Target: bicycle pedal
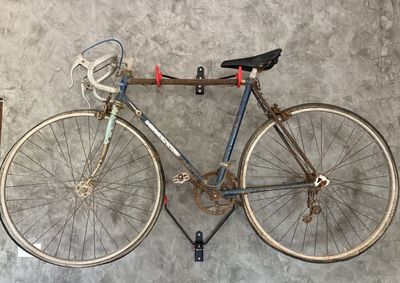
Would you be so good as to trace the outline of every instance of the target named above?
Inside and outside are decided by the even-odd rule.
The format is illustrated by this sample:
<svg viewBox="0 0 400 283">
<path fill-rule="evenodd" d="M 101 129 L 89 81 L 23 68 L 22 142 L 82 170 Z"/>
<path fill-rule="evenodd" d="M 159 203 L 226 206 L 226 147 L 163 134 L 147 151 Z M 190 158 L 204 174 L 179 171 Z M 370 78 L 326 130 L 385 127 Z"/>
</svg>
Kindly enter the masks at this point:
<svg viewBox="0 0 400 283">
<path fill-rule="evenodd" d="M 190 179 L 189 175 L 186 173 L 179 173 L 173 178 L 173 182 L 176 184 L 182 184 Z"/>
</svg>

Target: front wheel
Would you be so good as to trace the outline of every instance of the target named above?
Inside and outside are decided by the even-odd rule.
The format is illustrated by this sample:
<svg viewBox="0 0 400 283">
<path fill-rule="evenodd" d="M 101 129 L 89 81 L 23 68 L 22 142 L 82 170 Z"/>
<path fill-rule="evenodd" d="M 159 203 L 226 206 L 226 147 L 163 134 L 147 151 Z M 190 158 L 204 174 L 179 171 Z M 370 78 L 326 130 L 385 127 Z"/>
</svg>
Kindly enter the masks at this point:
<svg viewBox="0 0 400 283">
<path fill-rule="evenodd" d="M 374 244 L 386 230 L 394 215 L 398 197 L 398 178 L 394 159 L 386 142 L 376 129 L 364 119 L 350 111 L 336 106 L 321 104 L 306 104 L 293 107 L 286 110 L 292 116 L 282 123 L 317 171 L 317 176 L 322 175 L 328 179 L 329 183 L 317 190 L 308 187 L 282 190 L 273 190 L 243 195 L 244 209 L 249 221 L 257 233 L 267 244 L 288 255 L 311 262 L 329 262 L 345 260 L 362 253 Z M 240 184 L 242 188 L 279 184 L 285 184 L 305 182 L 308 178 L 292 155 L 291 151 L 275 129 L 276 123 L 272 120 L 267 120 L 253 135 L 248 142 L 242 156 L 240 166 Z"/>
<path fill-rule="evenodd" d="M 40 259 L 55 264 L 70 267 L 84 267 L 97 265 L 113 261 L 125 255 L 136 247 L 146 236 L 153 226 L 160 212 L 164 193 L 164 179 L 161 164 L 157 153 L 149 141 L 129 123 L 121 119 L 117 119 L 108 153 L 100 170 L 90 179 L 101 152 L 108 116 L 98 120 L 99 112 L 84 110 L 63 113 L 45 120 L 26 133 L 13 147 L 8 154 L 2 166 L 0 189 L 1 219 L 8 233 L 20 247 Z"/>
</svg>

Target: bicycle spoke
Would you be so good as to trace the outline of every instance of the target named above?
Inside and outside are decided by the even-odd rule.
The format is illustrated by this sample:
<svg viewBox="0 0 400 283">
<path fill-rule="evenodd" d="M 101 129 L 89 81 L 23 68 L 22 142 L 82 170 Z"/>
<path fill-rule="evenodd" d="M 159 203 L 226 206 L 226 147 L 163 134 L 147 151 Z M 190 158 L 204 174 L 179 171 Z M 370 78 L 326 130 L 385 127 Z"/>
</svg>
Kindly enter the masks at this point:
<svg viewBox="0 0 400 283">
<path fill-rule="evenodd" d="M 71 248 L 72 242 L 72 238 L 74 229 L 75 219 L 75 215 L 76 213 L 74 213 L 72 219 L 72 226 L 70 236 L 69 248 L 68 255 L 68 259 L 70 259 Z M 74 209 L 76 206 L 77 200 L 75 197 L 75 202 Z M 78 210 L 74 211 L 76 212 Z"/>
<path fill-rule="evenodd" d="M 105 175 L 109 173 L 109 172 L 114 170 L 118 168 L 120 168 L 128 164 L 130 164 L 130 162 L 124 164 L 120 166 L 114 167 L 113 166 L 120 158 L 122 154 L 135 137 L 133 135 L 132 138 L 130 140 L 124 147 L 112 163 L 111 162 L 110 168 L 107 172 L 103 174 L 101 173 L 96 176 L 101 176 L 101 180 L 104 179 Z M 147 155 L 141 157 L 141 158 L 149 155 L 150 154 L 145 154 Z M 123 157 L 127 156 L 130 156 L 130 154 L 126 155 Z M 106 163 L 104 166 L 104 170 L 106 167 Z M 139 160 L 140 158 L 136 159 Z M 138 147 L 140 147 L 139 145 Z"/>
<path fill-rule="evenodd" d="M 89 221 L 89 215 L 90 211 L 88 207 L 87 211 L 86 220 L 85 229 L 84 238 L 82 246 L 81 260 L 83 260 L 84 253 L 85 249 L 85 245 L 86 241 L 87 233 Z M 95 233 L 95 232 L 96 231 L 92 232 Z M 90 148 L 90 145 L 89 146 Z M 86 204 L 86 201 L 85 202 Z"/>
<path fill-rule="evenodd" d="M 46 250 L 50 245 L 57 237 L 61 230 L 63 235 L 66 224 L 68 220 L 68 216 L 72 208 L 72 203 L 71 201 L 68 211 L 65 216 L 66 216 L 66 219 L 64 224 L 54 236 L 48 244 L 44 247 L 43 251 L 47 251 Z M 56 252 L 57 254 L 58 250 L 61 240 L 62 236 L 61 235 L 60 240 L 57 246 L 57 250 Z M 65 218 L 64 217 L 60 218 L 61 219 Z"/>
<path fill-rule="evenodd" d="M 326 229 L 328 229 L 332 239 L 338 252 L 340 252 L 339 248 L 331 230 L 328 223 L 328 214 L 325 215 L 325 214 L 322 209 L 321 213 L 324 218 L 326 221 Z M 326 255 L 328 255 L 328 231 L 326 231 Z M 326 203 L 322 201 L 322 202 L 324 205 L 324 207 L 327 207 Z"/>
<path fill-rule="evenodd" d="M 97 199 L 110 202 L 111 203 L 119 204 L 126 207 L 134 208 L 138 210 L 144 211 L 144 212 L 148 213 L 151 212 L 146 209 L 141 208 L 136 206 L 131 206 L 133 205 L 126 204 L 122 202 L 113 201 L 108 199 L 103 198 L 95 197 Z"/>
<path fill-rule="evenodd" d="M 288 171 L 279 166 L 264 158 L 256 154 L 254 155 L 259 158 L 276 167 L 283 171 L 295 176 L 301 177 L 302 176 L 293 170 L 294 169 L 289 168 L 290 171 Z"/>
<path fill-rule="evenodd" d="M 126 130 L 126 128 L 125 127 L 121 133 L 120 133 L 119 137 L 118 137 L 116 142 L 112 148 L 111 152 L 108 152 L 106 158 L 107 158 L 103 165 L 102 164 L 102 169 L 99 175 L 102 175 L 103 172 L 107 166 L 110 160 L 113 155 L 116 148 L 118 148 L 118 145 L 121 139 L 122 135 Z M 103 178 L 100 178 L 100 182 L 101 180 Z"/>
<path fill-rule="evenodd" d="M 119 165 L 120 166 L 113 167 L 115 168 L 110 168 L 110 170 L 108 170 L 104 173 L 99 174 L 94 176 L 95 177 L 101 176 L 101 177 L 98 182 L 101 182 L 108 173 L 110 173 L 110 172 L 125 166 L 135 162 L 145 157 L 149 156 L 148 152 L 147 154 L 145 154 L 145 155 L 135 159 Z"/>
<path fill-rule="evenodd" d="M 109 190 L 103 191 L 102 190 L 103 194 L 105 192 L 112 191 L 116 191 L 127 194 L 133 196 L 149 200 L 153 200 L 152 201 L 155 199 L 143 196 L 133 193 L 127 192 L 125 191 L 112 188 L 109 188 Z M 97 191 L 101 191 L 99 190 L 94 190 Z M 109 187 L 105 187 L 103 188 L 107 188 Z"/>
<path fill-rule="evenodd" d="M 96 235 L 99 240 L 101 245 L 106 255 L 107 254 L 107 250 L 104 245 L 102 240 L 98 233 L 98 232 L 95 228 L 95 217 L 94 212 L 92 209 L 92 207 L 90 203 L 88 206 L 88 218 L 91 223 L 92 223 L 93 231 L 93 257 L 96 258 Z M 90 211 L 92 211 L 93 217 L 92 219 L 90 216 Z M 86 198 L 85 200 L 85 204 L 87 204 L 86 202 Z"/>
<path fill-rule="evenodd" d="M 340 197 L 342 201 L 339 200 L 333 197 L 329 197 L 334 200 L 345 205 L 351 210 L 357 212 L 361 215 L 367 218 L 376 223 L 378 223 L 378 221 L 377 220 L 372 218 L 359 210 L 354 208 L 349 205 L 348 204 L 347 202 L 351 201 L 346 199 L 344 199 L 341 195 Z M 355 203 L 364 206 L 361 203 L 352 201 Z M 336 194 L 339 195 L 339 194 L 336 190 Z M 367 206 L 366 206 L 368 208 L 372 208 Z M 372 209 L 374 209 L 373 207 Z"/>
<path fill-rule="evenodd" d="M 118 182 L 124 180 L 137 174 L 147 170 L 155 166 L 153 165 L 155 164 L 153 164 L 149 166 L 139 170 L 140 171 L 137 171 L 126 176 L 122 177 L 119 179 L 114 182 Z M 101 186 L 97 189 L 101 189 L 105 187 L 107 186 Z"/>
<path fill-rule="evenodd" d="M 318 166 L 321 165 L 322 167 L 322 161 L 323 159 L 329 151 L 330 148 L 337 136 L 339 132 L 343 125 L 344 121 L 344 119 L 343 119 L 338 128 L 335 132 L 335 133 L 328 145 L 326 150 L 324 152 L 321 158 L 320 163 Z M 322 140 L 322 130 L 321 132 L 321 142 Z M 321 147 L 321 153 L 322 151 L 322 145 Z M 323 171 L 322 168 L 321 171 Z"/>
<path fill-rule="evenodd" d="M 329 189 L 328 187 L 326 191 L 331 195 L 335 202 L 338 208 L 342 214 L 345 218 L 346 220 L 352 228 L 355 233 L 359 239 L 361 242 L 362 240 L 360 236 L 357 232 L 354 227 L 349 220 L 347 216 L 343 211 L 341 207 L 340 208 L 339 204 L 333 196 Z"/>
<path fill-rule="evenodd" d="M 292 246 L 296 232 L 297 232 L 298 225 L 300 221 L 301 217 L 306 210 L 308 208 L 305 208 L 303 212 L 302 211 L 297 219 L 295 229 L 293 234 L 292 237 L 290 244 L 290 247 L 292 247 Z"/>
<path fill-rule="evenodd" d="M 79 173 L 78 171 L 77 171 L 69 165 L 66 160 L 62 161 L 61 160 L 57 158 L 55 160 L 54 157 L 55 158 L 53 154 L 46 150 L 30 140 L 29 138 L 27 141 L 28 142 L 29 142 L 41 150 L 45 152 L 50 156 L 54 159 L 53 160 L 51 161 L 57 161 L 61 164 L 65 164 L 71 171 L 71 177 L 73 172 L 80 174 Z"/>
<path fill-rule="evenodd" d="M 303 152 L 307 152 L 305 150 L 303 137 L 300 124 L 299 122 L 299 118 L 300 117 L 296 116 L 298 126 L 300 135 L 301 141 Z"/>
<path fill-rule="evenodd" d="M 295 195 L 290 198 L 290 199 L 285 202 L 268 216 L 268 217 L 264 219 L 261 223 L 262 224 L 270 218 L 284 206 L 289 202 L 294 199 L 297 195 L 295 193 Z"/>
<path fill-rule="evenodd" d="M 97 220 L 103 228 L 104 229 L 106 233 L 112 241 L 117 248 L 121 248 L 119 246 L 111 235 L 107 228 L 105 227 L 103 223 L 99 218 L 95 212 L 96 211 L 92 210 L 93 215 Z M 94 221 L 94 218 L 93 219 Z M 100 237 L 99 238 L 100 240 Z"/>
<path fill-rule="evenodd" d="M 340 166 L 335 166 L 337 167 L 333 170 L 335 170 L 348 166 L 360 161 L 364 160 L 373 156 L 379 153 L 374 153 L 356 160 L 345 164 Z M 329 172 L 325 172 L 325 174 L 327 173 Z"/>
<path fill-rule="evenodd" d="M 320 214 L 318 214 L 317 218 L 317 222 L 315 231 L 315 235 L 314 239 L 315 237 L 314 244 L 314 250 L 313 254 L 315 257 L 316 253 L 317 241 L 318 227 Z"/>
<path fill-rule="evenodd" d="M 313 134 L 314 139 L 316 147 L 319 157 L 319 159 L 322 159 L 322 151 L 321 153 L 319 147 L 318 143 L 317 138 L 315 131 L 314 124 L 311 116 L 309 115 L 310 120 Z"/>
<path fill-rule="evenodd" d="M 94 137 L 92 143 L 90 137 L 89 138 L 89 146 L 88 159 L 86 160 L 82 170 L 81 176 L 85 176 L 84 175 L 88 169 L 90 173 L 91 171 L 92 173 L 91 164 L 93 159 L 91 158 L 96 156 L 98 152 L 102 145 L 102 143 L 99 143 L 98 147 L 97 147 L 95 152 L 93 154 L 92 152 L 95 145 L 98 132 L 100 125 L 100 121 L 98 121 Z M 88 123 L 88 128 L 90 128 L 89 125 Z"/>
<path fill-rule="evenodd" d="M 281 160 L 278 156 L 273 153 L 268 149 L 264 146 L 264 148 L 267 152 L 281 163 L 292 172 L 296 175 L 299 175 L 296 171 L 287 164 Z"/>
<path fill-rule="evenodd" d="M 36 243 L 45 235 L 55 227 L 61 222 L 63 218 L 60 218 L 59 220 L 43 233 L 37 238 L 32 242 L 35 243 Z"/>
<path fill-rule="evenodd" d="M 369 232 L 371 233 L 371 231 L 367 225 L 366 225 L 364 221 L 361 220 L 359 216 L 355 213 L 355 211 L 359 213 L 361 215 L 371 220 L 376 222 L 376 221 L 366 215 L 351 207 L 343 200 L 340 194 L 338 194 L 336 190 L 332 190 L 338 195 L 338 197 L 342 199 L 342 202 L 341 202 L 336 199 L 334 200 L 346 206 L 353 214 L 361 223 L 368 231 Z"/>
<path fill-rule="evenodd" d="M 63 198 L 63 199 L 51 202 L 47 202 L 43 204 L 31 206 L 31 207 L 24 208 L 8 212 L 10 213 L 14 213 L 23 211 L 32 209 L 33 208 L 41 207 L 47 205 L 60 202 L 60 201 L 65 200 L 67 200 Z"/>
<path fill-rule="evenodd" d="M 57 143 L 59 149 L 63 157 L 66 162 L 67 163 L 68 163 L 67 158 L 65 156 L 64 152 L 61 147 L 61 145 L 56 135 L 52 126 L 51 124 L 50 127 L 50 128 L 53 135 Z M 70 170 L 72 178 L 75 180 L 75 178 L 73 174 L 72 167 L 72 163 L 70 158 L 70 154 L 68 152 L 69 156 L 69 166 L 68 166 Z M 64 132 L 65 139 L 67 139 L 66 135 Z"/>
<path fill-rule="evenodd" d="M 275 226 L 273 228 L 271 231 L 271 233 L 278 227 L 284 222 L 282 221 L 285 221 L 289 216 L 293 214 L 293 212 L 297 209 L 295 208 L 286 216 Z"/>
<path fill-rule="evenodd" d="M 36 221 L 30 226 L 28 228 L 23 234 L 22 232 L 22 236 L 24 236 L 36 225 L 41 221 L 43 220 L 43 218 L 47 213 L 47 211 L 46 211 L 40 216 L 42 217 L 39 217 L 37 221 Z"/>
<path fill-rule="evenodd" d="M 29 159 L 36 164 L 50 175 L 53 179 L 62 184 L 67 188 L 65 189 L 70 189 L 53 174 L 48 170 L 32 158 L 27 155 L 22 151 L 21 150 L 21 154 L 22 154 L 28 158 Z M 43 175 L 44 177 L 48 178 L 47 176 Z"/>
<path fill-rule="evenodd" d="M 301 217 L 307 209 L 307 208 L 308 207 L 304 208 L 304 210 L 300 212 L 299 216 L 295 220 L 290 226 L 288 230 L 287 229 L 281 238 L 280 238 L 279 242 L 281 242 L 292 228 L 293 228 L 296 223 L 298 223 Z M 292 241 L 293 243 L 293 239 L 292 237 Z"/>
<path fill-rule="evenodd" d="M 337 167 L 345 161 L 349 159 L 355 155 L 360 152 L 364 149 L 371 144 L 371 143 L 352 154 L 350 155 L 349 155 L 355 147 L 359 142 L 363 136 L 362 135 L 359 139 L 353 146 L 345 155 L 342 159 L 331 168 L 328 170 L 324 172 L 324 174 L 328 174 L 327 173 L 337 169 Z"/>
<path fill-rule="evenodd" d="M 303 253 L 304 249 L 304 245 L 306 236 L 309 223 L 307 221 L 306 225 L 303 238 L 302 246 L 301 250 Z"/>
<path fill-rule="evenodd" d="M 116 208 L 113 203 L 104 193 L 100 192 L 102 195 L 107 201 L 111 206 L 111 207 L 108 206 L 100 203 L 96 203 L 110 209 L 120 214 L 131 226 L 135 231 L 139 233 L 139 232 L 136 228 L 126 217 L 129 217 L 139 222 L 145 223 L 145 221 L 141 219 L 139 219 L 131 215 L 124 213 Z M 99 197 L 98 199 L 100 199 Z"/>
<path fill-rule="evenodd" d="M 351 180 L 347 180 L 334 178 L 330 178 L 332 179 L 330 180 L 339 181 L 334 183 L 337 185 L 350 184 L 355 184 L 368 186 L 381 188 L 388 189 L 388 186 L 385 186 L 373 184 L 369 183 L 361 182 L 360 181 L 374 180 L 389 177 L 389 175 L 380 175 L 382 176 L 377 176 L 364 178 Z"/>
<path fill-rule="evenodd" d="M 334 184 L 340 186 L 343 188 L 338 188 L 336 189 L 342 190 L 351 189 L 349 190 L 356 191 L 358 193 L 362 193 L 368 195 L 384 200 L 388 200 L 388 198 L 384 198 L 368 192 L 362 191 L 362 190 L 347 186 L 346 186 L 342 184 Z"/>
</svg>

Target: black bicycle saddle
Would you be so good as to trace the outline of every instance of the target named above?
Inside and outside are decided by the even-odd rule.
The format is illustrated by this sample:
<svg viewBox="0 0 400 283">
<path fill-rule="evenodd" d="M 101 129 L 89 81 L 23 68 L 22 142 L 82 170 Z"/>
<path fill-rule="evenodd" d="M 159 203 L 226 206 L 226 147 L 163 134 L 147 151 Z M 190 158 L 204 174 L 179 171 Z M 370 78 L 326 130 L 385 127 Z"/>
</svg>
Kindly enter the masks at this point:
<svg viewBox="0 0 400 283">
<path fill-rule="evenodd" d="M 270 69 L 278 62 L 278 58 L 283 50 L 279 48 L 268 52 L 255 56 L 238 59 L 223 61 L 221 65 L 222 68 L 232 68 L 236 69 L 240 66 L 242 66 L 242 70 L 246 71 L 250 71 L 254 68 L 257 68 L 259 72 Z"/>
</svg>

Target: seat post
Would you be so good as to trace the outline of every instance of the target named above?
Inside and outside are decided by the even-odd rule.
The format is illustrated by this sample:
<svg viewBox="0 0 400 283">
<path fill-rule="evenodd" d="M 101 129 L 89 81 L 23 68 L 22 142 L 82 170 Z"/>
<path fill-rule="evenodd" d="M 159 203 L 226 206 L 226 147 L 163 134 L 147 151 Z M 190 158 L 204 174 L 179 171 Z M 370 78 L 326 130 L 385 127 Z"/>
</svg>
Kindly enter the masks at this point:
<svg viewBox="0 0 400 283">
<path fill-rule="evenodd" d="M 257 78 L 258 71 L 257 68 L 252 68 L 252 70 L 249 76 L 252 80 L 253 79 Z"/>
</svg>

